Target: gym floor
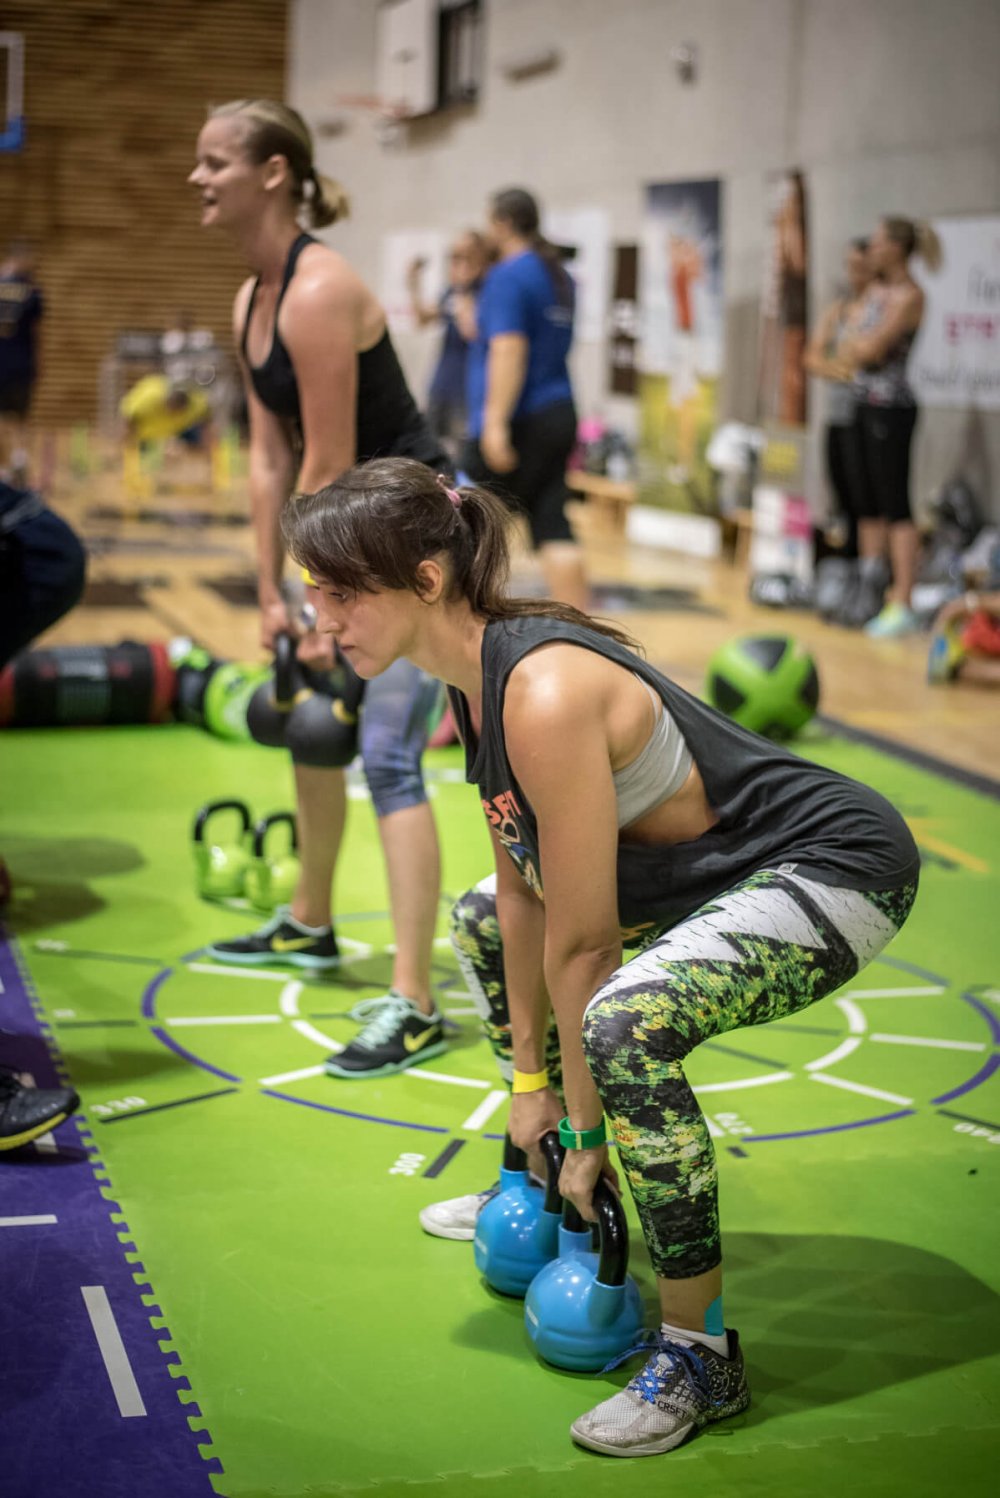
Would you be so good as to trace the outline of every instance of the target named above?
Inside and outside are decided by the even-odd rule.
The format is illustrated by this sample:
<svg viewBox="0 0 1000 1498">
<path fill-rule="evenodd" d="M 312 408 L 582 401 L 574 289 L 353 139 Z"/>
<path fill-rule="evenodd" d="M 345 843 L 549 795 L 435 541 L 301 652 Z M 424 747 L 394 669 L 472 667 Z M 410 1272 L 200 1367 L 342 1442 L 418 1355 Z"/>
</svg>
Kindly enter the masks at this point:
<svg viewBox="0 0 1000 1498">
<path fill-rule="evenodd" d="M 178 726 L 4 733 L 2 850 L 16 881 L 0 958 L 6 1026 L 21 1033 L 19 1064 L 41 1084 L 67 1075 L 83 1096 L 83 1112 L 33 1148 L 0 1161 L 0 1280 L 3 1284 L 0 1440 L 10 1498 L 180 1498 L 212 1492 L 238 1498 L 365 1494 L 540 1498 L 560 1481 L 587 1498 L 644 1493 L 652 1482 L 676 1482 L 710 1495 L 852 1490 L 869 1495 L 993 1492 L 1000 1409 L 1000 958 L 995 937 L 1000 790 L 995 773 L 995 704 L 980 690 L 924 686 L 924 641 L 870 642 L 799 615 L 754 610 L 734 569 L 633 550 L 579 517 L 605 597 L 667 672 L 696 689 L 712 648 L 741 629 L 793 631 L 817 654 L 825 715 L 798 741 L 800 751 L 877 787 L 906 814 L 924 854 L 922 888 L 913 917 L 886 953 L 846 988 L 803 1015 L 702 1046 L 690 1069 L 720 1153 L 729 1319 L 742 1332 L 754 1395 L 752 1409 L 650 1466 L 592 1456 L 569 1442 L 570 1420 L 624 1383 L 630 1372 L 577 1376 L 542 1366 L 527 1347 L 520 1306 L 484 1289 L 467 1245 L 423 1236 L 416 1214 L 429 1201 L 485 1187 L 496 1175 L 506 1100 L 444 936 L 447 901 L 489 869 L 486 828 L 454 747 L 427 756 L 445 863 L 436 979 L 453 1042 L 438 1064 L 368 1083 L 323 1076 L 323 1049 L 352 1035 L 351 1005 L 387 988 L 391 934 L 371 807 L 357 778 L 336 897 L 349 960 L 333 978 L 221 969 L 203 956 L 206 942 L 245 929 L 252 916 L 198 900 L 187 836 L 194 809 L 212 796 L 242 794 L 258 812 L 290 806 L 291 780 L 283 755 Z M 193 499 L 167 499 L 175 521 L 103 520 L 85 482 L 60 495 L 95 549 L 88 600 L 45 641 L 104 643 L 188 634 L 225 657 L 256 656 L 246 528 L 178 523 Z M 631 1265 L 651 1310 L 654 1283 L 636 1231 Z"/>
</svg>

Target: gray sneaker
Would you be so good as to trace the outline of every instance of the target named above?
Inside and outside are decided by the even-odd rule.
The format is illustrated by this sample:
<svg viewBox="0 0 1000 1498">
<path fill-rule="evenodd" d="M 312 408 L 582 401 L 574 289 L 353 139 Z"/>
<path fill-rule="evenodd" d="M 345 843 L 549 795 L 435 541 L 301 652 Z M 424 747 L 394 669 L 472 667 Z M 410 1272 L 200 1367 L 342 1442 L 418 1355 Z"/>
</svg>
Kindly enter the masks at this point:
<svg viewBox="0 0 1000 1498">
<path fill-rule="evenodd" d="M 738 1334 L 729 1328 L 730 1358 L 725 1358 L 704 1345 L 666 1338 L 659 1331 L 643 1345 L 654 1349 L 644 1368 L 624 1389 L 579 1418 L 571 1427 L 572 1438 L 580 1445 L 605 1454 L 622 1457 L 655 1455 L 674 1449 L 707 1424 L 746 1410 L 751 1400 Z M 613 1367 L 642 1348 L 636 1346 L 609 1366 Z"/>
</svg>

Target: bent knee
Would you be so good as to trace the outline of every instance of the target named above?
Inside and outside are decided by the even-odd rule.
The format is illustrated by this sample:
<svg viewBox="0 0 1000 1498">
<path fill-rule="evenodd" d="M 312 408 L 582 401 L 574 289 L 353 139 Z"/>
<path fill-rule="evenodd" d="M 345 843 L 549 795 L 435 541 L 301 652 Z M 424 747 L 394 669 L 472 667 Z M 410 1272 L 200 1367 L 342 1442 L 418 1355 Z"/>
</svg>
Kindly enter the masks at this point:
<svg viewBox="0 0 1000 1498">
<path fill-rule="evenodd" d="M 582 1035 L 584 1054 L 593 1075 L 608 1077 L 613 1066 L 618 1080 L 625 1080 L 620 1071 L 621 1064 L 630 1057 L 629 1074 L 637 1081 L 641 1074 L 634 1058 L 640 1054 L 663 1062 L 683 1059 L 701 1037 L 691 1038 L 681 1020 L 680 1006 L 672 1004 L 669 991 L 662 987 L 623 987 L 611 981 L 598 990 L 585 1011 Z"/>
</svg>

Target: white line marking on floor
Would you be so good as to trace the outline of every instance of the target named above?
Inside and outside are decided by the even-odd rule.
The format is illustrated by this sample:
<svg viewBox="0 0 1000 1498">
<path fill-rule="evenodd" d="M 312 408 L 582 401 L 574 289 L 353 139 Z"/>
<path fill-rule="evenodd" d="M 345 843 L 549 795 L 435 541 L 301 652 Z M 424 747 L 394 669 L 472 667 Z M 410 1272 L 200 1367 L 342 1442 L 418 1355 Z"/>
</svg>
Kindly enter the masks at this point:
<svg viewBox="0 0 1000 1498">
<path fill-rule="evenodd" d="M 822 1057 L 805 1064 L 804 1070 L 809 1071 L 819 1070 L 837 1063 L 855 1051 L 861 1044 L 860 1036 L 853 1036 L 846 1039 L 835 1049 Z"/>
<path fill-rule="evenodd" d="M 191 963 L 186 966 L 190 972 L 234 978 L 242 978 L 285 983 L 289 980 L 287 974 L 250 967 L 217 965 L 209 963 Z"/>
<path fill-rule="evenodd" d="M 8 1217 L 0 1217 L 0 1228 L 41 1226 L 39 1225 L 56 1225 L 57 1217 L 53 1214 L 45 1214 L 43 1215 Z"/>
<path fill-rule="evenodd" d="M 906 997 L 935 996 L 947 992 L 946 985 L 925 986 L 918 987 L 881 988 L 875 989 L 855 989 L 849 991 L 848 997 L 858 999 L 866 999 L 886 997 Z"/>
<path fill-rule="evenodd" d="M 433 944 L 434 948 L 444 950 L 452 950 L 452 944 L 449 937 L 443 936 L 435 938 Z"/>
<path fill-rule="evenodd" d="M 415 1079 L 421 1079 L 483 1090 L 489 1090 L 490 1086 L 489 1082 L 476 1079 L 460 1077 L 448 1074 L 444 1074 L 421 1067 L 410 1068 L 409 1075 Z"/>
<path fill-rule="evenodd" d="M 504 1102 L 509 1098 L 510 1094 L 505 1090 L 491 1090 L 473 1113 L 464 1121 L 461 1127 L 467 1130 L 477 1130 L 482 1127 Z"/>
<path fill-rule="evenodd" d="M 709 1084 L 694 1087 L 693 1091 L 697 1094 L 732 1091 L 745 1089 L 790 1080 L 795 1074 L 790 1071 L 781 1071 L 758 1077 L 739 1079 L 734 1081 Z"/>
<path fill-rule="evenodd" d="M 289 1018 L 295 1018 L 299 1015 L 298 1004 L 303 989 L 303 982 L 293 980 L 286 983 L 279 1000 L 279 1006 L 282 1014 Z"/>
<path fill-rule="evenodd" d="M 864 1035 L 867 1030 L 867 1017 L 862 1009 L 848 997 L 840 996 L 834 1002 L 848 1020 L 848 1031 L 850 1035 Z"/>
<path fill-rule="evenodd" d="M 226 1025 L 247 1025 L 281 1023 L 281 1014 L 258 1014 L 256 1015 L 230 1016 L 193 1016 L 168 1018 L 165 1022 L 169 1027 L 184 1027 Z"/>
<path fill-rule="evenodd" d="M 81 1286 L 81 1291 L 120 1413 L 124 1418 L 145 1416 L 147 1412 L 104 1286 Z"/>
<path fill-rule="evenodd" d="M 717 1124 L 710 1118 L 706 1116 L 705 1121 L 711 1138 L 722 1138 L 726 1136 L 726 1130 Z"/>
<path fill-rule="evenodd" d="M 333 1053 L 338 1053 L 345 1049 L 344 1045 L 328 1036 L 304 1019 L 297 1019 L 292 1021 L 292 1027 L 305 1038 Z"/>
<path fill-rule="evenodd" d="M 259 1085 L 268 1087 L 280 1085 L 286 1083 L 323 1075 L 325 1070 L 321 1064 L 313 1067 L 301 1069 L 259 1079 Z"/>
<path fill-rule="evenodd" d="M 460 1016 L 475 1015 L 479 1012 L 473 1007 L 449 1007 L 444 1012 L 446 1016 L 451 1017 Z"/>
<path fill-rule="evenodd" d="M 873 1098 L 903 1105 L 912 1105 L 912 1098 L 853 1082 L 841 1078 L 813 1072 L 811 1076 L 813 1080 Z"/>
<path fill-rule="evenodd" d="M 954 1040 L 879 1033 L 874 1033 L 869 1038 L 876 1042 L 977 1052 L 982 1052 L 988 1048 L 985 1043 L 968 1042 Z"/>
</svg>

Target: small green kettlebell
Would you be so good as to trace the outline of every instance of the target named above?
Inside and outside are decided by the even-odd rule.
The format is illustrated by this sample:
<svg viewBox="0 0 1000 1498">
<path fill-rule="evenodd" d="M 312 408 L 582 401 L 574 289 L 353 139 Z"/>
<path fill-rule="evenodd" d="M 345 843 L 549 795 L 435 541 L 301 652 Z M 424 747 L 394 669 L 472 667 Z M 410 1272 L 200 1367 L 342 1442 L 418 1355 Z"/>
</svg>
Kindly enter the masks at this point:
<svg viewBox="0 0 1000 1498">
<path fill-rule="evenodd" d="M 237 799 L 224 799 L 207 803 L 197 814 L 193 830 L 193 846 L 195 859 L 197 890 L 204 899 L 215 900 L 242 896 L 250 857 L 248 846 L 252 823 L 251 813 L 245 803 Z M 240 830 L 236 840 L 230 844 L 210 841 L 207 835 L 208 824 L 218 812 L 235 811 L 240 818 Z"/>
<path fill-rule="evenodd" d="M 252 849 L 253 855 L 247 868 L 244 888 L 247 898 L 261 911 L 271 911 L 279 905 L 290 903 L 299 879 L 300 863 L 297 854 L 297 829 L 294 815 L 289 812 L 275 812 L 259 820 L 254 828 Z M 267 845 L 273 828 L 280 825 L 288 826 L 289 840 L 287 848 L 276 857 L 269 853 Z"/>
</svg>

